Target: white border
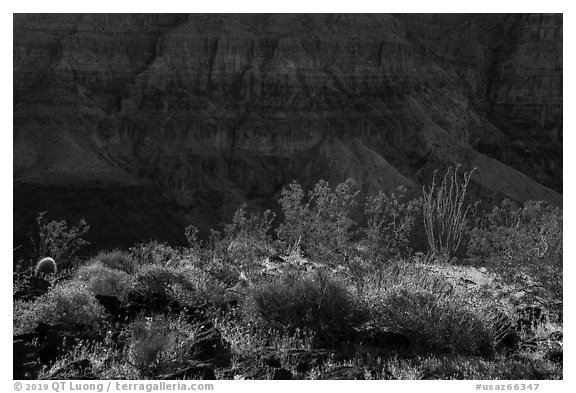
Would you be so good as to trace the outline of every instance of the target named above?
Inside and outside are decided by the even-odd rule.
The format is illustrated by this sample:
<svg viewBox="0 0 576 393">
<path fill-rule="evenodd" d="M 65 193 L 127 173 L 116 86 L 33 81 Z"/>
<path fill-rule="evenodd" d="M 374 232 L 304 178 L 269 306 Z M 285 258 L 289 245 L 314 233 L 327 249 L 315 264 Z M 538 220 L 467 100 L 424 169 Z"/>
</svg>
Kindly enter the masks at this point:
<svg viewBox="0 0 576 393">
<path fill-rule="evenodd" d="M 2 209 L 0 244 L 3 258 L 0 300 L 7 319 L 2 327 L 3 346 L 6 350 L 2 360 L 2 384 L 6 391 L 13 391 L 12 376 L 12 353 L 9 339 L 12 335 L 12 324 L 9 318 L 12 312 L 11 287 L 12 256 L 12 145 L 12 74 L 9 48 L 12 48 L 12 13 L 61 12 L 112 12 L 150 13 L 154 12 L 233 13 L 259 13 L 278 12 L 301 13 L 388 13 L 407 12 L 430 13 L 452 13 L 469 12 L 492 13 L 545 12 L 564 13 L 564 70 L 565 113 L 563 126 L 568 130 L 564 135 L 564 196 L 565 248 L 564 253 L 565 308 L 564 343 L 566 355 L 564 363 L 564 381 L 541 381 L 540 391 L 574 391 L 576 376 L 574 366 L 574 315 L 571 301 L 574 297 L 574 265 L 576 261 L 574 249 L 575 217 L 574 183 L 571 178 L 575 172 L 574 133 L 576 129 L 573 118 L 572 99 L 574 88 L 574 21 L 573 14 L 574 8 L 570 2 L 551 0 L 506 2 L 493 0 L 473 2 L 446 0 L 398 2 L 359 0 L 340 2 L 294 0 L 288 1 L 254 1 L 250 0 L 201 2 L 164 0 L 156 2 L 126 2 L 106 0 L 91 2 L 54 0 L 56 1 L 13 1 L 2 5 L 1 22 L 4 53 L 3 59 L 2 88 L 3 127 L 0 132 L 1 170 L 3 190 L 1 203 Z M 342 381 L 294 381 L 274 383 L 273 389 L 326 390 L 360 388 L 366 391 L 374 391 L 410 389 L 456 392 L 474 391 L 474 381 L 441 382 L 405 381 L 364 382 Z M 271 387 L 269 383 L 242 381 L 215 381 L 219 391 L 269 391 Z"/>
</svg>

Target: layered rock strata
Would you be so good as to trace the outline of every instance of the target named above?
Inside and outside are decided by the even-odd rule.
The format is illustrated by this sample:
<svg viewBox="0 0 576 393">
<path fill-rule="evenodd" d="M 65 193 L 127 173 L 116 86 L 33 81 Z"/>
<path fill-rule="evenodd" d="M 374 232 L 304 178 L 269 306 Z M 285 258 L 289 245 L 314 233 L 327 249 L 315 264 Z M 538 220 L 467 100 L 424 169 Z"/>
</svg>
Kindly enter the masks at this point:
<svg viewBox="0 0 576 393">
<path fill-rule="evenodd" d="M 391 189 L 401 184 L 418 187 L 429 180 L 433 169 L 461 163 L 467 168 L 479 167 L 472 181 L 485 195 L 510 197 L 516 200 L 541 199 L 562 204 L 562 15 L 417 15 L 327 15 L 231 15 L 133 14 L 129 15 L 15 14 L 14 19 L 14 177 L 16 190 L 74 190 L 75 199 L 69 203 L 78 215 L 87 215 L 90 197 L 84 190 L 99 188 L 118 190 L 116 195 L 130 195 L 136 208 L 128 215 L 118 211 L 124 226 L 141 228 L 152 237 L 172 238 L 177 227 L 157 227 L 146 218 L 149 209 L 167 212 L 166 206 L 178 210 L 178 231 L 184 222 L 194 222 L 204 229 L 226 220 L 243 201 L 259 207 L 270 207 L 282 186 L 294 179 L 310 186 L 321 178 L 335 183 L 352 176 L 365 193 Z M 28 213 L 48 205 L 39 198 L 15 198 L 15 207 Z M 20 225 L 24 217 L 15 217 L 15 227 Z M 139 237 L 134 232 L 124 240 Z"/>
</svg>

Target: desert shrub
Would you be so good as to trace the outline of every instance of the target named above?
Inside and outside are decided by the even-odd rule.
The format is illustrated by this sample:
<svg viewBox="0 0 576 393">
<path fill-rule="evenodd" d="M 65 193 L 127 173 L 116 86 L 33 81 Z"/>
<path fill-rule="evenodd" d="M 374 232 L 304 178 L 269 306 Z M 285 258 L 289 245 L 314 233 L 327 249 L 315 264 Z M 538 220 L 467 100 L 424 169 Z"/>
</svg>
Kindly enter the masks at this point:
<svg viewBox="0 0 576 393">
<path fill-rule="evenodd" d="M 414 358 L 404 359 L 396 357 L 384 360 L 383 365 L 385 372 L 381 373 L 392 379 L 405 380 L 419 380 L 423 379 L 446 380 L 519 380 L 562 379 L 562 366 L 555 365 L 551 362 L 541 359 L 526 359 L 497 357 L 493 359 L 486 359 L 474 356 L 450 355 L 448 356 L 419 356 Z M 520 384 L 510 384 L 511 388 L 516 386 L 520 389 Z"/>
<path fill-rule="evenodd" d="M 52 258 L 57 261 L 62 266 L 69 267 L 74 260 L 74 257 L 80 249 L 90 243 L 83 238 L 90 228 L 83 219 L 79 221 L 78 225 L 73 227 L 69 227 L 65 220 L 45 222 L 45 211 L 37 214 L 38 233 L 34 236 L 29 237 L 34 249 L 33 251 L 36 261 L 47 256 Z"/>
<path fill-rule="evenodd" d="M 197 227 L 193 225 L 190 225 L 185 228 L 185 236 L 188 243 L 188 247 L 184 251 L 188 260 L 194 265 L 200 267 L 204 267 L 208 263 L 214 259 L 213 242 L 207 242 L 200 239 L 199 234 L 200 232 Z M 213 233 L 212 238 L 216 235 Z"/>
<path fill-rule="evenodd" d="M 89 376 L 98 379 L 137 379 L 139 376 L 132 367 L 123 362 L 124 355 L 118 345 L 112 340 L 113 332 L 108 331 L 103 341 L 84 340 L 80 340 L 69 349 L 60 355 L 53 363 L 48 365 L 40 370 L 38 376 L 38 380 L 69 379 L 85 379 Z M 76 367 L 71 367 L 71 365 L 76 365 Z"/>
<path fill-rule="evenodd" d="M 267 323 L 266 321 L 256 320 L 246 316 L 240 309 L 232 309 L 220 315 L 217 315 L 214 319 L 214 323 L 216 327 L 221 333 L 226 342 L 230 343 L 232 355 L 232 362 L 235 363 L 244 358 L 256 357 L 272 349 L 282 358 L 291 350 L 309 350 L 312 348 L 313 332 L 306 329 L 293 329 L 280 325 Z"/>
<path fill-rule="evenodd" d="M 158 377 L 176 372 L 195 362 L 194 358 L 198 347 L 196 338 L 201 326 L 186 321 L 185 315 L 164 315 L 140 316 L 128 325 L 124 326 L 120 332 L 109 332 L 102 342 L 84 341 L 79 342 L 63 354 L 52 364 L 42 369 L 39 374 L 39 379 L 58 379 L 62 378 L 75 379 L 85 379 L 87 375 L 100 379 L 144 379 Z M 85 370 L 69 366 L 76 364 L 83 364 L 87 366 Z"/>
<path fill-rule="evenodd" d="M 185 236 L 187 240 L 190 249 L 191 249 L 199 253 L 204 247 L 204 243 L 200 240 L 199 235 L 199 230 L 195 225 L 190 225 L 185 228 Z"/>
<path fill-rule="evenodd" d="M 364 259 L 369 261 L 372 269 L 380 270 L 383 265 L 392 260 L 407 256 L 410 251 L 409 238 L 415 221 L 416 215 L 421 210 L 421 201 L 417 199 L 408 200 L 406 187 L 400 186 L 393 192 L 389 194 L 381 192 L 377 195 L 366 198 L 365 207 L 365 214 L 367 218 L 367 225 L 364 231 L 361 247 Z"/>
<path fill-rule="evenodd" d="M 454 288 L 454 284 L 444 277 L 434 274 L 424 266 L 420 268 L 399 268 L 399 275 L 392 277 L 382 286 L 375 286 L 365 291 L 364 295 L 371 314 L 370 323 L 373 328 L 402 334 L 414 344 L 416 349 L 438 353 L 457 353 L 483 355 L 489 355 L 511 326 L 501 324 L 503 318 L 511 313 L 510 307 L 480 290 L 470 290 L 462 291 Z M 393 269 L 389 269 L 391 277 L 395 274 Z"/>
<path fill-rule="evenodd" d="M 149 265 L 151 266 L 142 266 L 136 273 L 133 278 L 132 289 L 148 297 L 152 297 L 157 296 L 164 299 L 167 299 L 171 297 L 171 289 L 173 285 L 185 285 L 192 290 L 196 288 L 180 274 L 175 269 L 163 266 Z"/>
<path fill-rule="evenodd" d="M 213 230 L 210 241 L 210 245 L 216 258 L 223 260 L 241 270 L 250 270 L 257 267 L 262 259 L 271 254 L 271 239 L 270 234 L 272 225 L 275 215 L 271 211 L 267 210 L 262 214 L 255 214 L 247 212 L 247 207 L 244 203 L 235 213 L 231 223 L 226 224 L 222 233 Z"/>
<path fill-rule="evenodd" d="M 182 307 L 195 308 L 207 305 L 221 306 L 224 302 L 226 286 L 207 273 L 199 269 L 192 267 L 175 267 L 151 265 L 147 265 L 140 268 L 133 277 L 130 289 L 140 294 L 145 298 L 163 300 L 167 302 L 178 302 Z"/>
<path fill-rule="evenodd" d="M 435 182 L 435 172 L 432 184 L 428 190 L 423 187 L 423 215 L 426 232 L 430 249 L 435 255 L 451 257 L 455 255 L 459 248 L 461 240 L 466 228 L 467 222 L 466 218 L 470 205 L 464 206 L 465 197 L 469 181 L 475 169 L 464 174 L 462 183 L 459 182 L 458 175 L 458 171 L 460 164 L 454 169 L 448 168 L 441 183 L 438 187 Z"/>
<path fill-rule="evenodd" d="M 129 249 L 130 254 L 133 260 L 134 266 L 151 265 L 165 266 L 166 265 L 180 265 L 184 257 L 182 251 L 167 244 L 155 241 L 149 241 L 151 242 L 139 244 Z"/>
<path fill-rule="evenodd" d="M 130 248 L 129 251 L 132 261 L 132 265 L 136 269 L 140 266 L 149 265 L 177 267 L 196 267 L 200 268 L 213 258 L 212 251 L 207 248 L 203 248 L 201 254 L 196 253 L 193 249 L 184 247 L 175 247 L 168 244 L 155 241 L 149 241 L 151 242 L 139 244 Z"/>
<path fill-rule="evenodd" d="M 126 362 L 136 369 L 140 378 L 148 378 L 176 371 L 186 365 L 194 356 L 194 343 L 199 331 L 199 326 L 191 324 L 182 316 L 153 315 L 155 316 L 139 318 L 128 326 L 126 333 L 128 337 Z"/>
<path fill-rule="evenodd" d="M 33 304 L 33 302 L 25 301 L 17 299 L 13 303 L 13 330 L 15 334 L 23 333 L 33 328 L 28 325 L 30 317 L 29 316 L 29 310 Z"/>
<path fill-rule="evenodd" d="M 218 259 L 215 259 L 206 264 L 203 268 L 203 270 L 211 275 L 216 281 L 220 282 L 228 287 L 233 287 L 238 283 L 243 272 L 240 268 L 228 263 Z"/>
<path fill-rule="evenodd" d="M 76 278 L 81 281 L 86 282 L 88 289 L 96 294 L 116 297 L 120 300 L 125 300 L 129 290 L 130 282 L 130 277 L 126 272 L 108 267 L 103 265 L 102 262 L 98 261 L 87 265 L 81 266 L 76 273 Z"/>
<path fill-rule="evenodd" d="M 283 189 L 280 201 L 284 218 L 277 231 L 278 237 L 287 247 L 299 244 L 303 251 L 317 261 L 331 262 L 336 265 L 345 265 L 352 245 L 353 228 L 357 225 L 350 217 L 350 211 L 356 204 L 356 198 L 359 192 L 354 192 L 354 182 L 351 178 L 331 189 L 326 181 L 321 180 L 307 194 L 298 183 L 294 182 Z"/>
<path fill-rule="evenodd" d="M 481 319 L 459 304 L 455 304 L 453 300 L 428 291 L 414 291 L 406 289 L 398 288 L 387 292 L 379 309 L 380 313 L 379 317 L 384 319 L 386 327 L 407 337 L 415 344 L 421 348 L 438 352 L 459 352 L 484 353 L 491 348 L 492 340 Z"/>
<path fill-rule="evenodd" d="M 89 290 L 83 282 L 75 281 L 69 281 L 54 286 L 45 294 L 41 296 L 23 310 L 19 319 L 16 330 L 25 331 L 31 331 L 41 322 L 49 324 L 60 324 L 66 326 L 73 327 L 79 325 L 84 325 L 98 328 L 103 325 L 106 314 L 103 308 L 94 297 L 93 293 Z"/>
<path fill-rule="evenodd" d="M 366 314 L 362 305 L 342 284 L 325 274 L 319 272 L 312 276 L 297 276 L 285 275 L 269 282 L 263 282 L 253 287 L 244 306 L 247 313 L 268 321 L 273 321 L 292 328 L 310 329 L 328 338 L 337 338 L 345 336 L 365 320 Z"/>
<path fill-rule="evenodd" d="M 123 271 L 127 273 L 132 273 L 135 268 L 133 259 L 132 255 L 124 251 L 120 250 L 114 250 L 110 251 L 104 251 L 100 252 L 91 259 L 95 262 L 100 262 L 103 266 L 112 269 Z"/>
<path fill-rule="evenodd" d="M 446 375 L 445 369 L 457 371 L 454 374 L 460 379 L 470 380 L 474 379 L 495 380 L 533 380 L 552 379 L 550 380 L 562 379 L 562 367 L 548 360 L 542 359 L 534 359 L 517 357 L 510 359 L 498 358 L 492 361 L 487 361 L 482 359 L 457 357 L 456 359 L 445 359 L 439 364 L 431 364 L 427 365 L 430 370 L 439 376 Z"/>
<path fill-rule="evenodd" d="M 558 300 L 562 299 L 563 246 L 562 241 L 562 213 L 560 209 L 543 202 L 529 201 L 522 207 L 515 207 L 511 200 L 506 199 L 484 216 L 470 232 L 470 238 L 467 252 L 470 257 L 482 259 L 485 264 L 489 265 L 507 280 L 528 288 L 536 286 L 542 286 Z"/>
</svg>

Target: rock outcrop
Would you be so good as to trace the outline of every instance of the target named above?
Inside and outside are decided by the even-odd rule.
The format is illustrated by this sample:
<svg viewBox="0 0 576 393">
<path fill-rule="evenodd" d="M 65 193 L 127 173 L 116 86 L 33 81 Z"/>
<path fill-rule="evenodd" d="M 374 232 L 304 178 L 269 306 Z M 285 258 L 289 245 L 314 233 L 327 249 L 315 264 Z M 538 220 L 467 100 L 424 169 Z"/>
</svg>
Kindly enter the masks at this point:
<svg viewBox="0 0 576 393">
<path fill-rule="evenodd" d="M 16 14 L 14 18 L 14 170 L 15 194 L 27 194 L 22 200 L 15 199 L 15 228 L 23 227 L 31 212 L 46 210 L 47 203 L 21 190 L 35 188 L 72 195 L 66 210 L 80 216 L 118 217 L 125 227 L 173 241 L 185 222 L 196 222 L 203 230 L 227 219 L 242 202 L 269 207 L 283 185 L 295 178 L 308 186 L 322 178 L 336 183 L 352 176 L 366 193 L 401 185 L 416 186 L 428 181 L 432 170 L 461 162 L 466 168 L 479 167 L 472 181 L 489 196 L 508 196 L 516 200 L 541 199 L 562 204 L 562 15 L 358 15 L 249 15 L 202 15 L 134 14 L 130 15 Z M 131 196 L 132 211 L 110 207 L 126 202 L 87 202 L 85 190 L 99 188 Z M 168 218 L 155 225 L 149 221 L 149 211 Z M 128 233 L 110 240 L 125 243 L 138 236 Z M 97 215 L 90 205 L 102 208 Z"/>
</svg>

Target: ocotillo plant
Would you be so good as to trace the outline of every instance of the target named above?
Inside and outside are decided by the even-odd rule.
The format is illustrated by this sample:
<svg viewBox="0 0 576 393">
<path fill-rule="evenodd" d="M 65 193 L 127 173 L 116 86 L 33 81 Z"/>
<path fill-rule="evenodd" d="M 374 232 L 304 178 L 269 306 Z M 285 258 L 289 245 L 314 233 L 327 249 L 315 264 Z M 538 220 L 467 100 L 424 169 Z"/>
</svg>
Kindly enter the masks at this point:
<svg viewBox="0 0 576 393">
<path fill-rule="evenodd" d="M 435 182 L 436 174 L 436 170 L 431 185 L 428 191 L 423 186 L 423 214 L 424 224 L 430 248 L 435 255 L 453 257 L 460 244 L 466 224 L 466 216 L 469 209 L 470 205 L 464 208 L 464 203 L 468 184 L 471 177 L 476 168 L 464 173 L 462 184 L 458 179 L 458 169 L 462 165 L 458 164 L 455 169 L 449 167 L 444 176 L 443 180 L 438 187 Z"/>
</svg>

